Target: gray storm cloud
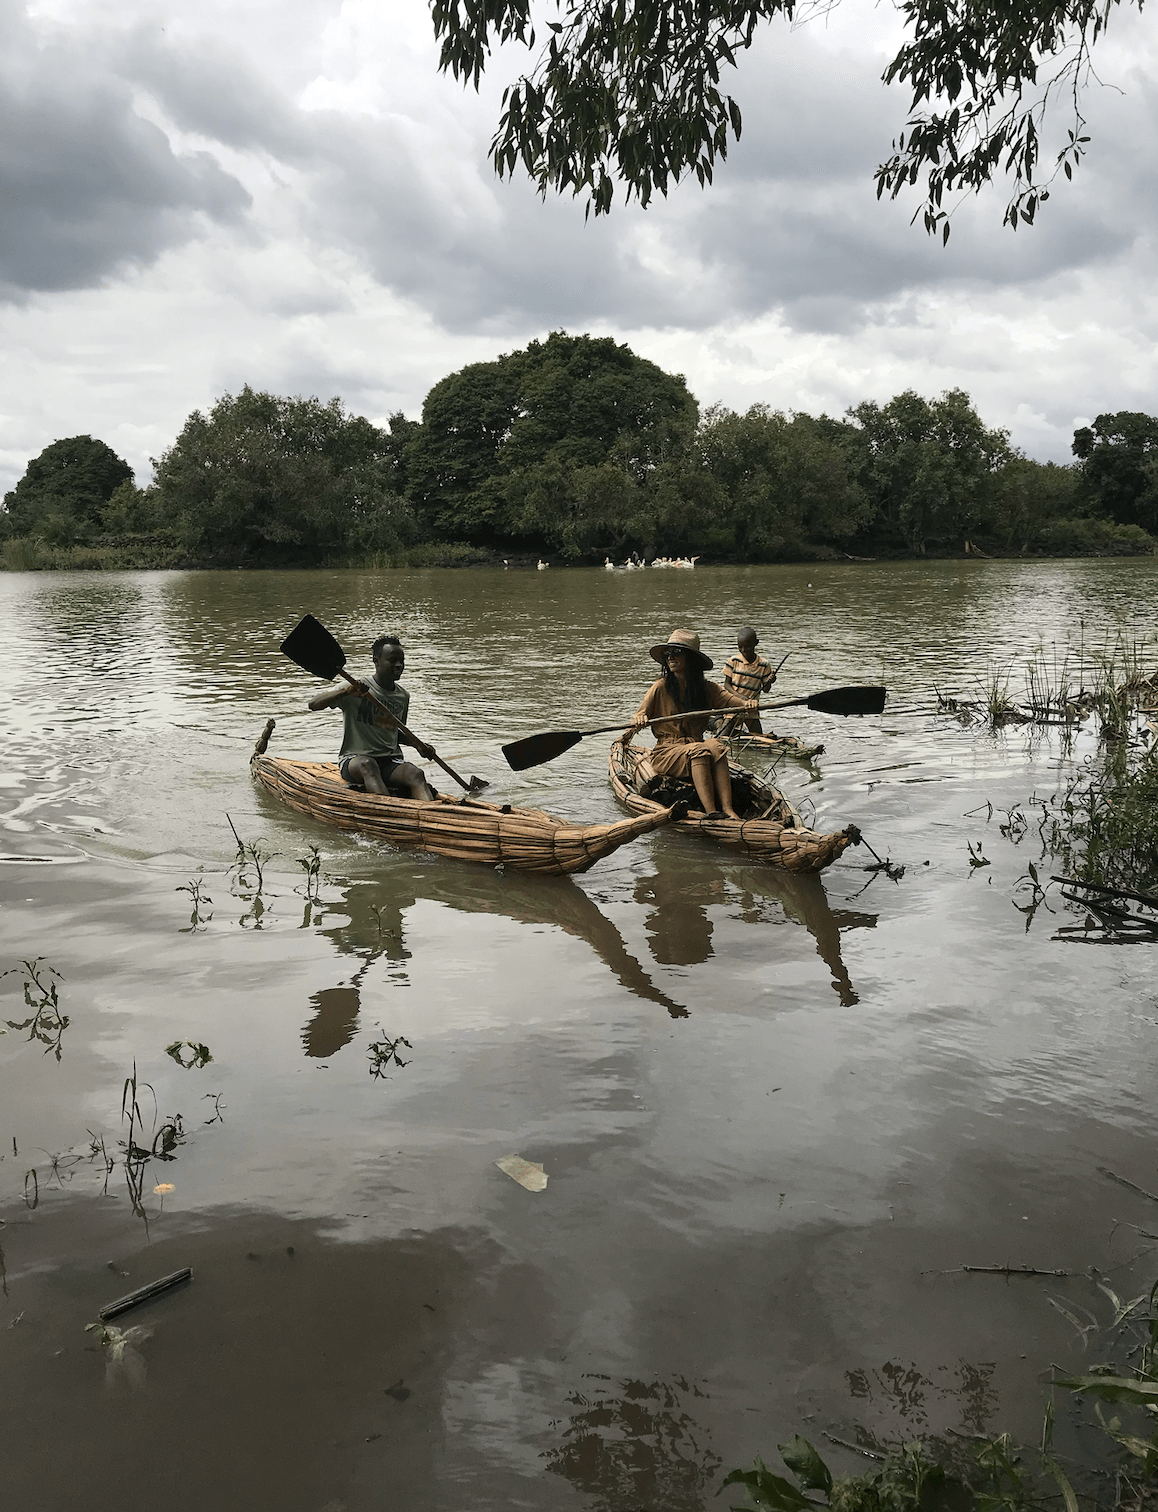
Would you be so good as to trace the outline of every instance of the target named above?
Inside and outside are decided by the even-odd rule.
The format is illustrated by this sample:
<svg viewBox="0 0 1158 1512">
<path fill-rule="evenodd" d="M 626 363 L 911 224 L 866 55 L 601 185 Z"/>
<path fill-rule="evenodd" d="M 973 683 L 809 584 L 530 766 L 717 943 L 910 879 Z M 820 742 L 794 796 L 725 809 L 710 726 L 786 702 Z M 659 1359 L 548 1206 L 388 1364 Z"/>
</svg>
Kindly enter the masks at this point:
<svg viewBox="0 0 1158 1512">
<path fill-rule="evenodd" d="M 0 77 L 0 285 L 13 298 L 32 291 L 59 291 L 93 286 L 127 263 L 148 262 L 167 247 L 195 235 L 203 217 L 223 223 L 238 219 L 250 201 L 245 189 L 208 151 L 175 154 L 166 133 L 134 110 L 132 83 L 106 70 L 89 37 L 66 29 L 46 33 L 11 12 L 0 41 L 4 49 Z"/>
<path fill-rule="evenodd" d="M 79 28 L 38 36 L 27 21 L 11 37 L 5 69 L 10 85 L 0 109 L 0 190 L 7 209 L 0 234 L 0 275 L 16 290 L 81 288 L 193 236 L 204 219 L 227 223 L 248 214 L 250 195 L 226 164 L 246 159 L 286 179 L 268 191 L 280 230 L 248 216 L 246 231 L 260 242 L 292 224 L 302 241 L 348 254 L 379 283 L 419 306 L 451 333 L 605 323 L 695 329 L 778 310 L 792 329 L 850 333 L 866 323 L 873 308 L 914 290 L 1034 281 L 1120 253 L 1132 233 L 1100 213 L 1096 198 L 1052 212 L 1034 232 L 1015 237 L 999 228 L 996 199 L 963 207 L 947 250 L 910 225 L 905 208 L 876 201 L 871 172 L 903 118 L 905 96 L 879 84 L 879 61 L 825 48 L 809 30 L 772 29 L 743 61 L 733 83 L 745 111 L 745 135 L 707 194 L 687 185 L 647 212 L 619 205 L 609 219 L 585 221 L 581 203 L 539 198 L 525 178 L 499 184 L 486 161 L 485 113 L 467 111 L 453 131 L 436 132 L 399 111 L 371 113 L 303 108 L 286 87 L 259 73 L 254 59 L 208 37 L 169 37 L 139 24 L 94 42 Z M 134 109 L 134 91 L 146 97 L 171 136 Z M 1147 91 L 1136 113 L 1151 115 Z"/>
</svg>

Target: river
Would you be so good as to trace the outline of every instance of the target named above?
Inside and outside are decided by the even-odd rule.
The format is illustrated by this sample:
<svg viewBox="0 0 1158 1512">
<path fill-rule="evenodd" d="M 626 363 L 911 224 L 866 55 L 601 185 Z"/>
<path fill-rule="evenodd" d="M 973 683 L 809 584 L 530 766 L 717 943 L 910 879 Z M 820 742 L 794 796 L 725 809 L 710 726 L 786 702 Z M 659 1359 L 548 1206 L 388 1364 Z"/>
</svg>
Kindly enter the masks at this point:
<svg viewBox="0 0 1158 1512">
<path fill-rule="evenodd" d="M 4 1505 L 32 1512 L 165 1506 L 169 1512 L 556 1509 L 683 1512 L 714 1505 L 722 1473 L 801 1431 L 843 1472 L 870 1463 L 836 1443 L 1006 1431 L 1037 1440 L 1047 1367 L 1083 1368 L 1083 1339 L 1055 1305 L 1108 1309 L 1084 1272 L 1093 1265 L 1133 1296 L 1158 1274 L 1139 1229 L 1154 1225 L 1153 1204 L 1099 1175 L 1100 1166 L 1153 1191 L 1158 994 L 1153 948 L 1082 939 L 1075 914 L 1018 913 L 1013 889 L 1037 851 L 1000 834 L 1001 815 L 1094 751 L 1092 737 L 967 728 L 937 712 L 934 689 L 967 694 L 991 667 L 1124 632 L 1152 637 L 1158 561 L 846 564 L 665 571 L 0 574 L 1 1020 L 23 1023 L 56 987 L 58 1014 L 0 1036 L 0 1330 Z M 876 852 L 905 867 L 895 882 L 854 848 L 812 888 L 689 837 L 658 831 L 576 878 L 541 881 L 380 846 L 298 818 L 250 782 L 246 759 L 267 717 L 278 719 L 271 755 L 330 756 L 339 719 L 302 712 L 317 685 L 278 653 L 278 642 L 306 610 L 330 626 L 362 673 L 376 633 L 402 635 L 414 728 L 495 797 L 602 823 L 621 817 L 606 780 L 607 736 L 521 775 L 506 770 L 499 744 L 543 729 L 599 726 L 629 716 L 655 671 L 646 647 L 690 625 L 720 665 L 740 624 L 755 623 L 787 699 L 842 683 L 885 683 L 885 715 L 848 721 L 793 709 L 776 726 L 826 743 L 816 768 L 789 764 L 778 780 L 821 830 L 856 822 Z M 84 1330 L 114 1297 L 186 1265 L 193 1283 L 117 1320 L 122 1337 Z M 235 873 L 231 822 L 267 859 L 260 891 Z M 495 1166 L 512 1153 L 544 1165 L 546 1190 L 529 1192 Z M 1059 1279 L 964 1273 L 963 1264 L 1067 1270 Z M 123 1159 L 135 1069 L 139 1159 Z"/>
</svg>

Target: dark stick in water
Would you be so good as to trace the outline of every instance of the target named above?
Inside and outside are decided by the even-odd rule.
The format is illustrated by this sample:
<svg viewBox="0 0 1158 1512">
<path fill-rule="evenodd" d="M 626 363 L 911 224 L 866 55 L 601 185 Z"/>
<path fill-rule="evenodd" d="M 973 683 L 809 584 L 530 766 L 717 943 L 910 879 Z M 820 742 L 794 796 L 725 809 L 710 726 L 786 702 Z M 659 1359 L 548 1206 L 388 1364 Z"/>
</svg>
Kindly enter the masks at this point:
<svg viewBox="0 0 1158 1512">
<path fill-rule="evenodd" d="M 101 1321 L 107 1321 L 161 1294 L 182 1283 L 192 1279 L 192 1269 L 186 1267 L 150 1283 L 122 1297 L 100 1309 L 98 1315 Z"/>
</svg>

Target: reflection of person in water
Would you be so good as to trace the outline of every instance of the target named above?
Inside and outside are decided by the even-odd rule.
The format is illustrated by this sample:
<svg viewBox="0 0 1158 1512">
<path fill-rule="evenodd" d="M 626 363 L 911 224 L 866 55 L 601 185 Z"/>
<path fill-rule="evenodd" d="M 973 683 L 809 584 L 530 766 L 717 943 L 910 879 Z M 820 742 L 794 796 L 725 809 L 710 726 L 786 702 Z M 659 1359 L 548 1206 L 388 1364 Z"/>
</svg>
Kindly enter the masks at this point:
<svg viewBox="0 0 1158 1512">
<path fill-rule="evenodd" d="M 706 879 L 689 869 L 674 868 L 637 880 L 634 894 L 636 903 L 652 906 L 645 921 L 653 958 L 661 965 L 686 966 L 704 962 L 713 954 L 712 941 L 713 926 L 705 910 L 709 905 L 724 902 L 725 891 L 722 877 Z"/>
<path fill-rule="evenodd" d="M 815 942 L 817 953 L 830 971 L 833 988 L 843 1005 L 850 1006 L 859 1000 L 841 956 L 841 928 L 874 927 L 876 916 L 831 908 L 821 879 L 814 875 L 794 875 L 772 868 L 762 868 L 740 861 L 731 867 L 705 855 L 689 866 L 671 851 L 658 850 L 656 859 L 669 864 L 636 882 L 635 901 L 653 906 L 646 920 L 653 958 L 661 965 L 685 966 L 703 963 L 713 955 L 713 924 L 706 911 L 713 906 L 730 905 L 729 916 L 742 923 L 766 926 L 787 917 L 805 925 Z"/>
<path fill-rule="evenodd" d="M 630 954 L 617 927 L 571 877 L 541 878 L 507 874 L 500 886 L 489 874 L 449 870 L 437 882 L 429 875 L 424 880 L 423 897 L 464 913 L 495 914 L 529 925 L 550 924 L 585 942 L 629 993 L 664 1007 L 672 1018 L 687 1017 L 689 1011 L 657 987 L 635 957 Z M 395 964 L 394 980 L 405 982 L 403 963 L 411 957 L 404 943 L 404 915 L 416 902 L 415 892 L 386 891 L 380 883 L 350 883 L 339 906 L 342 923 L 324 930 L 340 955 L 356 956 L 360 964 L 348 982 L 315 993 L 309 1001 L 315 1012 L 301 1033 L 307 1056 L 326 1058 L 351 1041 L 357 1031 L 363 984 L 374 964 L 382 959 Z"/>
<path fill-rule="evenodd" d="M 414 904 L 414 896 L 385 896 L 375 884 L 353 884 L 345 892 L 342 924 L 323 931 L 341 954 L 355 955 L 361 963 L 348 983 L 317 992 L 309 999 L 314 1014 L 301 1033 L 306 1055 L 317 1058 L 328 1058 L 349 1043 L 357 1032 L 363 982 L 372 965 L 381 958 L 398 964 L 410 958 L 403 938 L 403 911 Z M 405 972 L 399 971 L 396 977 L 405 982 Z"/>
</svg>

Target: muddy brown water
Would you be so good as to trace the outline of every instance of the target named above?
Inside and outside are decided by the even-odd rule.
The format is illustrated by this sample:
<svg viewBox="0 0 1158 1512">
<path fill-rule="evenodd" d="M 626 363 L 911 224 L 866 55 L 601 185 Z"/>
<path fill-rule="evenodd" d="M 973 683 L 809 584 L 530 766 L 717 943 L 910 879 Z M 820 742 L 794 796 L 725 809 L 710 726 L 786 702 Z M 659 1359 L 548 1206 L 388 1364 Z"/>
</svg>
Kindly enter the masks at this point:
<svg viewBox="0 0 1158 1512">
<path fill-rule="evenodd" d="M 24 1021 L 21 960 L 59 971 L 60 1056 L 15 1028 L 0 1038 L 2 1504 L 31 1509 L 506 1509 L 695 1509 L 712 1504 L 723 1473 L 800 1430 L 842 1471 L 868 1464 L 827 1439 L 1040 1431 L 1043 1371 L 1092 1358 L 1049 1297 L 1104 1313 L 1108 1305 L 1082 1273 L 1094 1265 L 1132 1296 L 1158 1276 L 1155 1204 L 1103 1178 L 1101 1166 L 1154 1191 L 1158 989 L 1154 948 L 1057 937 L 1077 916 L 1039 914 L 1028 931 L 1011 895 L 1035 850 L 1006 841 L 986 815 L 1047 789 L 1094 745 L 966 729 L 935 713 L 933 686 L 964 692 L 987 665 L 1124 628 L 1149 635 L 1158 567 L 1154 562 L 880 564 L 654 572 L 0 575 L 2 859 L 0 1019 Z M 756 623 L 788 698 L 849 681 L 889 685 L 883 718 L 846 721 L 794 711 L 778 726 L 827 743 L 817 768 L 786 766 L 782 784 L 822 829 L 854 822 L 906 871 L 899 883 L 866 873 L 858 850 L 808 885 L 682 836 L 657 833 L 576 879 L 538 882 L 328 833 L 251 786 L 246 758 L 267 716 L 278 718 L 273 753 L 320 756 L 335 750 L 337 717 L 302 714 L 310 680 L 277 654 L 277 642 L 306 609 L 331 626 L 361 669 L 373 634 L 394 628 L 407 643 L 413 726 L 498 796 L 600 823 L 617 817 L 601 736 L 546 767 L 510 774 L 498 746 L 517 736 L 628 717 L 652 674 L 645 647 L 690 624 L 720 662 L 739 623 Z M 185 1264 L 194 1282 L 119 1319 L 120 1340 L 84 1331 L 106 1302 Z M 184 1137 L 161 1158 L 124 1162 L 123 1092 L 136 1064 L 140 1150 L 178 1113 Z M 272 852 L 260 894 L 234 874 L 229 814 L 242 838 Z M 547 1189 L 527 1192 L 494 1165 L 510 1153 L 544 1165 Z M 1001 1279 L 955 1268 L 1004 1263 L 1074 1271 L 1071 1277 Z M 178 1040 L 206 1046 L 213 1060 L 184 1070 L 165 1051 Z M 375 1078 L 372 1047 L 401 1036 L 398 1059 Z M 321 851 L 320 898 L 306 897 L 310 845 Z"/>
</svg>

